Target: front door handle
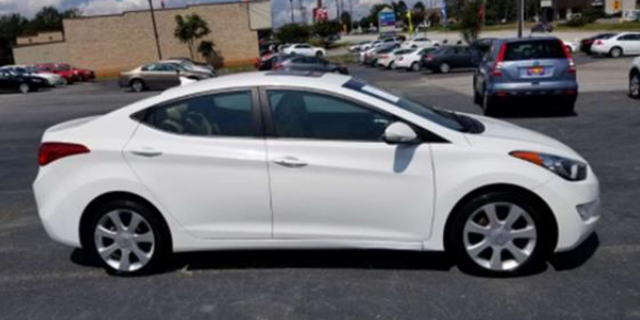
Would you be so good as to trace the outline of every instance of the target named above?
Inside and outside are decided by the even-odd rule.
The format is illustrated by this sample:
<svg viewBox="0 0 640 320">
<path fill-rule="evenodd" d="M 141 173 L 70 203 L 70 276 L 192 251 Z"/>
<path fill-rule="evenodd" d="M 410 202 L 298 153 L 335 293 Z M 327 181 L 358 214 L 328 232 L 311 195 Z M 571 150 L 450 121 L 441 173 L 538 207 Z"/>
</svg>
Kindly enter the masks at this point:
<svg viewBox="0 0 640 320">
<path fill-rule="evenodd" d="M 294 157 L 284 157 L 286 158 L 277 159 L 273 161 L 275 163 L 279 165 L 291 168 L 299 168 L 304 167 L 308 165 L 308 163 Z"/>
<path fill-rule="evenodd" d="M 143 148 L 141 149 L 133 150 L 130 152 L 134 155 L 144 157 L 156 157 L 162 155 L 162 152 L 154 149 L 148 148 Z"/>
</svg>

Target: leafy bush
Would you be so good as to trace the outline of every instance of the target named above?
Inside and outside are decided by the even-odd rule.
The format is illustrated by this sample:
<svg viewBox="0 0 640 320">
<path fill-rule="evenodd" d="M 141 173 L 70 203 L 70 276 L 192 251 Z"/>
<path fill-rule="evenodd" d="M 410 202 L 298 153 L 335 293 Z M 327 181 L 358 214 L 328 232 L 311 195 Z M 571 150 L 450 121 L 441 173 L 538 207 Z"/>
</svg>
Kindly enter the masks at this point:
<svg viewBox="0 0 640 320">
<path fill-rule="evenodd" d="M 580 15 L 581 16 L 576 15 L 574 16 L 572 16 L 571 19 L 566 22 L 565 25 L 571 27 L 581 27 L 589 23 L 589 19 L 584 16 Z"/>
<path fill-rule="evenodd" d="M 294 24 L 287 24 L 283 26 L 276 32 L 275 36 L 278 41 L 282 43 L 303 43 L 308 41 L 311 35 L 311 31 L 309 27 L 293 23 Z"/>
<path fill-rule="evenodd" d="M 336 19 L 331 21 L 327 21 L 319 22 L 313 25 L 313 34 L 317 36 L 322 42 L 324 47 L 327 48 L 329 47 L 331 43 L 335 42 L 338 38 L 336 36 L 340 33 L 342 29 L 342 25 Z"/>
</svg>

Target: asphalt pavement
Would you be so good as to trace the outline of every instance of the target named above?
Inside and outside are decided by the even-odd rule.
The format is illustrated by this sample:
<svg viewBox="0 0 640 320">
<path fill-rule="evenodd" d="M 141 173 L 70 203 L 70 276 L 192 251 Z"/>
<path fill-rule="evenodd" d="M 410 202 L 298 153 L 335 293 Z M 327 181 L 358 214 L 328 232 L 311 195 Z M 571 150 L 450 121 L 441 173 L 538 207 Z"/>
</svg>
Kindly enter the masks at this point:
<svg viewBox="0 0 640 320">
<path fill-rule="evenodd" d="M 0 94 L 0 267 L 0 319 L 175 319 L 403 319 L 640 319 L 640 212 L 637 201 L 640 195 L 640 103 L 626 97 L 626 78 L 630 59 L 595 59 L 580 57 L 578 66 L 581 90 L 575 116 L 558 116 L 549 111 L 553 104 L 527 106 L 514 105 L 506 120 L 545 133 L 573 147 L 589 161 L 601 181 L 603 217 L 596 233 L 574 251 L 554 256 L 546 268 L 526 277 L 502 279 L 483 278 L 461 273 L 443 253 L 398 252 L 381 250 L 263 251 L 235 251 L 182 254 L 175 257 L 172 268 L 163 274 L 133 278 L 119 278 L 108 275 L 82 252 L 55 243 L 48 238 L 39 222 L 30 186 L 37 173 L 37 149 L 43 129 L 65 120 L 103 113 L 158 93 L 154 92 L 139 94 L 124 92 L 113 82 L 82 84 L 25 95 Z M 447 75 L 381 70 L 351 66 L 352 74 L 429 104 L 464 112 L 479 113 L 471 98 L 471 74 L 468 70 Z"/>
</svg>

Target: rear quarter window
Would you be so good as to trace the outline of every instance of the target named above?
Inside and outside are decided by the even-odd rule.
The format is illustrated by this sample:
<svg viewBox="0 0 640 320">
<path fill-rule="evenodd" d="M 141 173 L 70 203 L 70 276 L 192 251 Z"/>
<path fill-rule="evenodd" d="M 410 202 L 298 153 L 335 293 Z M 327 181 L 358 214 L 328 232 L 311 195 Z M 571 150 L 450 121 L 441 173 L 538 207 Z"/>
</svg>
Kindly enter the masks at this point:
<svg viewBox="0 0 640 320">
<path fill-rule="evenodd" d="M 513 61 L 537 59 L 562 59 L 567 58 L 561 43 L 559 40 L 536 40 L 534 41 L 522 41 L 511 43 L 507 43 L 504 60 L 507 61 Z"/>
</svg>

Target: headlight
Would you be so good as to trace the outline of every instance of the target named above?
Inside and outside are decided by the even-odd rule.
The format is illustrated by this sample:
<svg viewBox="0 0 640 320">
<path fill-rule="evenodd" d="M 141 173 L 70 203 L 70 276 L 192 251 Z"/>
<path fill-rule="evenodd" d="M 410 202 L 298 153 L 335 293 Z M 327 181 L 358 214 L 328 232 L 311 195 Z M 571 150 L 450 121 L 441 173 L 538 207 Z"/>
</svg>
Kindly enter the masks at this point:
<svg viewBox="0 0 640 320">
<path fill-rule="evenodd" d="M 573 181 L 578 181 L 585 180 L 587 175 L 587 165 L 583 162 L 552 155 L 542 153 L 525 151 L 514 151 L 510 153 L 510 155 L 519 159 L 527 161 L 543 167 L 555 173 L 566 180 Z"/>
</svg>

